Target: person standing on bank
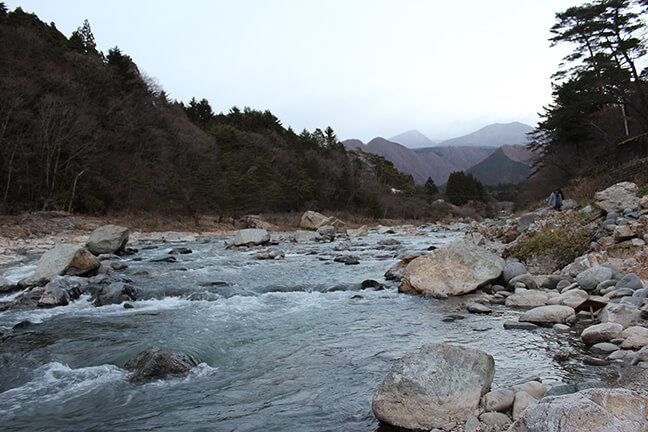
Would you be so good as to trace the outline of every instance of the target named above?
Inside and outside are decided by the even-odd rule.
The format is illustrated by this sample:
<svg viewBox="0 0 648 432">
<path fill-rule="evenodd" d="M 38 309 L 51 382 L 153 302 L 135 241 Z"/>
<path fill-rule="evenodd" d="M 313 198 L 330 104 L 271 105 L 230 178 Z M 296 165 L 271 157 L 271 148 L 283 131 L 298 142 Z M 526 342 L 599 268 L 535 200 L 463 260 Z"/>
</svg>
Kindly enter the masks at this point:
<svg viewBox="0 0 648 432">
<path fill-rule="evenodd" d="M 560 188 L 556 188 L 551 194 L 548 201 L 549 206 L 553 208 L 558 211 L 561 211 L 562 205 L 564 198 L 564 196 Z"/>
</svg>

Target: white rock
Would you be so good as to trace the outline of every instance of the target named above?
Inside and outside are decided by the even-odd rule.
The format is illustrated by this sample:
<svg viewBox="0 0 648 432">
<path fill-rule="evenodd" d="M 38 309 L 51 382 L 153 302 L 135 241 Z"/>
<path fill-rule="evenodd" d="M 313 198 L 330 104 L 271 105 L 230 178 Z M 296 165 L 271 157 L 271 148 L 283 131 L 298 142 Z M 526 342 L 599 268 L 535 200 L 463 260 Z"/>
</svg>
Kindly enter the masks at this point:
<svg viewBox="0 0 648 432">
<path fill-rule="evenodd" d="M 592 345 L 601 342 L 607 342 L 613 339 L 620 337 L 623 331 L 623 326 L 617 323 L 610 323 L 609 322 L 590 326 L 584 329 L 581 334 L 581 338 L 585 344 Z"/>
<path fill-rule="evenodd" d="M 551 305 L 547 306 L 543 306 L 534 308 L 522 314 L 519 318 L 519 322 L 529 322 L 542 325 L 552 325 L 556 323 L 564 323 L 572 321 L 575 317 L 575 312 L 573 308 L 561 305 Z"/>
<path fill-rule="evenodd" d="M 513 420 L 519 419 L 524 413 L 527 409 L 535 405 L 538 402 L 535 398 L 525 391 L 520 391 L 515 394 L 515 397 L 512 414 L 513 416 Z"/>
</svg>

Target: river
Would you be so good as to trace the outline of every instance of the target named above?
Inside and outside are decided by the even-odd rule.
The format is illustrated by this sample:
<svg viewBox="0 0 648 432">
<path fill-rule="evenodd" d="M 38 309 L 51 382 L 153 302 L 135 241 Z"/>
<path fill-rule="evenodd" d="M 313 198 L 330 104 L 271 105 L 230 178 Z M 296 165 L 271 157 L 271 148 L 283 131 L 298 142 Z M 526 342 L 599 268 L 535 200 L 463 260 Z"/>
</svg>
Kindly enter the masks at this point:
<svg viewBox="0 0 648 432">
<path fill-rule="evenodd" d="M 342 240 L 331 243 L 294 244 L 287 240 L 289 234 L 273 234 L 278 245 L 249 249 L 226 248 L 232 237 L 208 238 L 181 244 L 152 243 L 124 259 L 129 268 L 119 273 L 141 290 L 143 299 L 133 303 L 133 310 L 117 305 L 94 307 L 84 297 L 62 308 L 0 312 L 0 327 L 6 331 L 25 319 L 35 324 L 14 332 L 0 344 L 0 430 L 221 431 L 376 431 L 380 426 L 371 411 L 371 397 L 395 359 L 429 342 L 447 342 L 484 350 L 495 357 L 496 371 L 493 389 L 539 375 L 545 383 L 592 378 L 595 373 L 576 362 L 558 363 L 552 357 L 560 349 L 579 346 L 572 336 L 557 337 L 553 329 L 503 330 L 502 321 L 516 318 L 520 312 L 495 304 L 491 315 L 465 315 L 465 319 L 448 322 L 442 320 L 470 300 L 465 296 L 444 301 L 399 294 L 394 284 L 383 290 L 361 289 L 361 282 L 370 278 L 385 283 L 383 275 L 401 254 L 427 250 L 463 236 L 461 232 L 427 229 L 400 228 L 394 235 L 371 234 L 348 243 Z M 202 363 L 187 376 L 143 384 L 131 384 L 122 365 L 139 352 L 152 346 L 190 354 Z M 189 247 L 194 253 L 178 255 L 175 263 L 150 261 L 167 256 L 171 247 Z M 29 274 L 34 265 L 5 269 L 5 276 L 15 281 Z M 274 249 L 285 251 L 284 260 L 258 260 L 255 254 Z M 345 265 L 332 260 L 339 253 L 359 256 L 360 265 Z M 402 245 L 382 246 L 378 242 L 387 238 L 397 239 Z M 180 297 L 164 297 L 164 292 L 176 289 Z"/>
</svg>

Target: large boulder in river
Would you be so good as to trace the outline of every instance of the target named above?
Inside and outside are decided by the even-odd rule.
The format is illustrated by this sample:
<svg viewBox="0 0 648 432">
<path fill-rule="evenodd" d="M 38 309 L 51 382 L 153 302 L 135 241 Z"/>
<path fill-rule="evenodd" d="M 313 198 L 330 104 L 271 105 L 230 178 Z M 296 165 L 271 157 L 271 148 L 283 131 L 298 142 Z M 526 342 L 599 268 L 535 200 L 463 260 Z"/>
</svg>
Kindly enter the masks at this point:
<svg viewBox="0 0 648 432">
<path fill-rule="evenodd" d="M 94 295 L 92 299 L 94 305 L 98 307 L 113 304 L 120 304 L 126 301 L 137 300 L 138 294 L 137 289 L 130 285 L 122 282 L 114 282 L 106 286 L 101 287 Z"/>
<path fill-rule="evenodd" d="M 473 291 L 483 284 L 500 276 L 505 265 L 505 261 L 497 255 L 465 239 L 453 242 L 428 254 L 415 259 L 408 264 L 404 272 L 403 283 L 407 288 L 417 292 L 442 293 L 448 295 L 461 295 Z"/>
<path fill-rule="evenodd" d="M 595 193 L 594 197 L 597 205 L 602 209 L 609 213 L 612 212 L 622 212 L 628 208 L 633 209 L 639 207 L 639 198 L 637 197 L 638 187 L 635 183 L 629 182 L 620 182 L 602 191 Z"/>
<path fill-rule="evenodd" d="M 183 375 L 189 372 L 193 367 L 197 366 L 197 362 L 190 356 L 184 353 L 164 351 L 157 347 L 152 347 L 140 353 L 125 364 L 124 368 L 135 373 L 130 377 L 130 382 L 145 382 L 164 378 L 174 375 Z"/>
<path fill-rule="evenodd" d="M 445 344 L 429 344 L 395 362 L 386 378 L 379 386 L 373 398 L 372 409 L 378 419 L 395 426 L 408 429 L 425 430 L 443 426 L 453 421 L 464 420 L 473 415 L 477 415 L 480 399 L 489 390 L 494 374 L 494 358 L 481 350 Z"/>
<path fill-rule="evenodd" d="M 129 232 L 128 228 L 114 225 L 105 225 L 94 230 L 90 235 L 86 244 L 86 248 L 95 255 L 106 254 L 113 254 L 123 249 L 128 241 L 129 236 Z"/>
<path fill-rule="evenodd" d="M 464 420 L 478 413 L 480 397 L 489 390 L 495 371 L 493 357 L 480 350 L 445 344 L 429 344 L 395 362 L 387 376 L 379 386 L 373 398 L 372 409 L 377 418 L 392 425 L 408 429 L 430 429 L 443 426 L 453 421 Z"/>
<path fill-rule="evenodd" d="M 526 410 L 521 418 L 514 423 L 507 431 L 511 432 L 564 432 L 568 431 L 579 432 L 648 432 L 648 400 L 645 396 L 633 391 L 619 388 L 617 389 L 591 389 L 568 395 L 542 398 L 536 405 Z"/>
<path fill-rule="evenodd" d="M 267 230 L 261 229 L 244 229 L 238 231 L 235 236 L 234 241 L 234 246 L 255 245 L 261 245 L 270 242 L 270 235 Z"/>
<path fill-rule="evenodd" d="M 303 229 L 310 230 L 316 230 L 326 222 L 328 218 L 326 216 L 314 211 L 307 211 L 302 215 L 299 227 Z"/>
<path fill-rule="evenodd" d="M 34 273 L 30 278 L 33 280 L 37 280 L 45 278 L 49 279 L 57 275 L 73 275 L 80 276 L 89 274 L 99 268 L 100 264 L 99 260 L 87 249 L 81 246 L 69 244 L 59 244 L 41 256 Z"/>
</svg>

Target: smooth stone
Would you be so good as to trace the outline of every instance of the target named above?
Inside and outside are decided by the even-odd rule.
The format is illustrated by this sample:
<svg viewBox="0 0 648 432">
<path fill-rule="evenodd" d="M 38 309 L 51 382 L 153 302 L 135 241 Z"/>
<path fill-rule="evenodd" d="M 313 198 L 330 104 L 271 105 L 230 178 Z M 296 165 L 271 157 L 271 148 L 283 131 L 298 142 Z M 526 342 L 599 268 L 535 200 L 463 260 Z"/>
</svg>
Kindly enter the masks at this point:
<svg viewBox="0 0 648 432">
<path fill-rule="evenodd" d="M 515 396 L 515 392 L 511 390 L 505 389 L 488 392 L 484 395 L 482 399 L 482 405 L 486 411 L 506 411 L 513 406 Z"/>
<path fill-rule="evenodd" d="M 598 265 L 587 269 L 583 271 L 576 276 L 576 281 L 582 289 L 589 292 L 594 290 L 600 282 L 614 278 L 613 277 L 613 271 L 608 267 L 602 265 Z"/>
<path fill-rule="evenodd" d="M 514 329 L 525 330 L 533 330 L 538 328 L 539 327 L 535 324 L 528 322 L 521 322 L 509 320 L 508 320 L 504 322 L 503 327 L 508 330 Z"/>
<path fill-rule="evenodd" d="M 551 305 L 547 306 L 543 306 L 537 307 L 523 313 L 519 318 L 519 322 L 529 322 L 542 325 L 552 325 L 556 323 L 564 323 L 569 322 L 575 319 L 575 312 L 573 308 L 561 305 Z"/>
<path fill-rule="evenodd" d="M 506 415 L 502 413 L 498 412 L 484 412 L 479 417 L 480 421 L 485 424 L 490 426 L 503 427 L 511 423 L 511 419 Z"/>
<path fill-rule="evenodd" d="M 563 324 L 554 324 L 553 329 L 558 332 L 566 332 L 570 330 L 571 328 L 570 326 Z"/>
<path fill-rule="evenodd" d="M 526 288 L 530 290 L 537 290 L 538 286 L 535 280 L 531 274 L 526 273 L 516 276 L 509 281 L 508 286 L 509 290 L 513 286 L 518 287 L 520 283 Z"/>
<path fill-rule="evenodd" d="M 633 290 L 643 289 L 643 283 L 635 273 L 629 273 L 619 280 L 616 284 L 616 288 L 628 288 Z"/>
<path fill-rule="evenodd" d="M 507 284 L 515 277 L 521 275 L 529 273 L 523 263 L 517 262 L 513 262 L 506 265 L 503 270 L 502 275 L 503 280 Z"/>
<path fill-rule="evenodd" d="M 488 314 L 492 312 L 492 309 L 480 303 L 474 303 L 470 305 L 467 308 L 470 313 L 481 314 Z"/>
<path fill-rule="evenodd" d="M 525 391 L 520 391 L 515 394 L 515 398 L 513 406 L 512 414 L 513 420 L 517 420 L 523 415 L 526 410 L 535 405 L 536 405 L 537 401 L 535 398 Z"/>
<path fill-rule="evenodd" d="M 618 350 L 620 348 L 616 345 L 608 342 L 602 342 L 595 344 L 590 347 L 590 351 L 595 354 L 598 354 L 607 355 L 613 352 Z"/>
<path fill-rule="evenodd" d="M 538 381 L 533 380 L 524 383 L 512 386 L 511 389 L 513 392 L 517 393 L 521 391 L 525 391 L 535 399 L 539 399 L 547 392 L 547 388 L 542 383 Z"/>
<path fill-rule="evenodd" d="M 617 323 L 603 323 L 591 326 L 584 329 L 581 334 L 581 338 L 586 345 L 593 345 L 602 342 L 607 342 L 620 336 L 623 331 L 623 326 Z"/>
<path fill-rule="evenodd" d="M 642 299 L 648 298 L 648 289 L 646 288 L 642 288 L 637 290 L 633 293 L 633 297 L 643 298 Z"/>
<path fill-rule="evenodd" d="M 535 291 L 529 290 L 522 292 L 513 294 L 507 297 L 505 304 L 510 307 L 522 307 L 531 308 L 546 305 L 549 300 L 549 295 L 541 291 Z"/>
<path fill-rule="evenodd" d="M 622 298 L 621 297 L 620 304 L 633 306 L 639 308 L 644 305 L 644 299 L 638 297 L 626 296 Z"/>
<path fill-rule="evenodd" d="M 629 305 L 616 304 L 610 303 L 601 310 L 598 315 L 598 319 L 603 323 L 608 323 L 608 322 L 621 324 L 625 328 L 626 328 L 641 320 L 641 311 L 636 307 Z"/>
</svg>

